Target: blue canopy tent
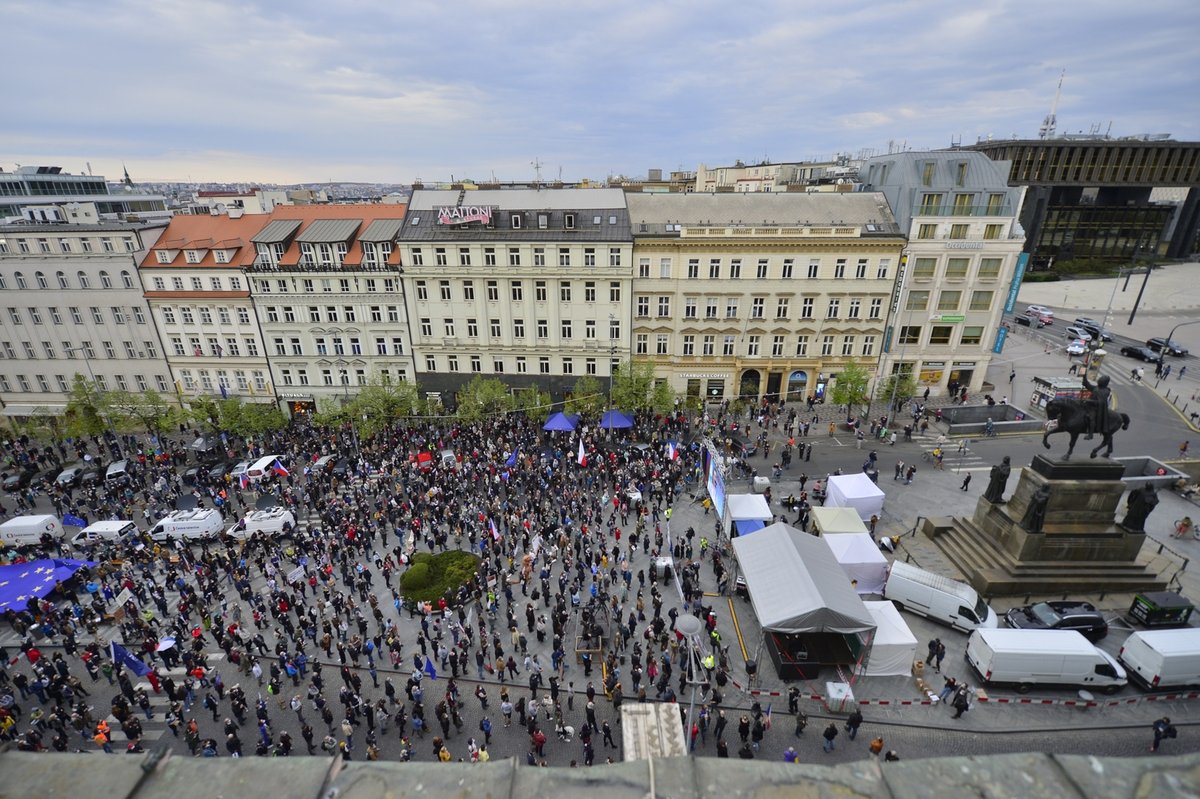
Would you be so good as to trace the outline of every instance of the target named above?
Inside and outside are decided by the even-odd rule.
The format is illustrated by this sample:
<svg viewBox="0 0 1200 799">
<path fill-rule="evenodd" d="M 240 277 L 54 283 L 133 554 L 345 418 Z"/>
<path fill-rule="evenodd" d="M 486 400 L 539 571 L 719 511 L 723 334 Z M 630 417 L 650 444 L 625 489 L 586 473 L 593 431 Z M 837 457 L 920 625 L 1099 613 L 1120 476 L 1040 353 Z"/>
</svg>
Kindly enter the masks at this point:
<svg viewBox="0 0 1200 799">
<path fill-rule="evenodd" d="M 96 565 L 96 562 L 70 559 L 50 559 L 0 566 L 0 613 L 9 609 L 24 610 L 31 597 L 41 598 L 50 593 L 58 582 L 68 579 L 82 568 Z"/>
<path fill-rule="evenodd" d="M 739 536 L 747 535 L 756 531 L 761 530 L 766 526 L 764 521 L 757 519 L 734 520 L 734 528 Z"/>
<path fill-rule="evenodd" d="M 542 428 L 547 431 L 558 431 L 565 432 L 574 430 L 578 422 L 578 417 L 569 416 L 561 411 L 552 415 Z"/>
<path fill-rule="evenodd" d="M 601 429 L 622 429 L 634 427 L 634 420 L 617 410 L 608 410 L 602 416 L 599 425 Z"/>
</svg>

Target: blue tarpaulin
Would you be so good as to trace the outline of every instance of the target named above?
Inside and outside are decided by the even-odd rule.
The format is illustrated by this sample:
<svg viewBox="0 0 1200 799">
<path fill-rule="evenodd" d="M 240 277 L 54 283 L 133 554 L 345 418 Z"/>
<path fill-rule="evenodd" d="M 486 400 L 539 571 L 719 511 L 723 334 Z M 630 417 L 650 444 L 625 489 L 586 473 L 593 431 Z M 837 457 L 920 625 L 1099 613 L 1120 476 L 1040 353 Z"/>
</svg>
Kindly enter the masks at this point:
<svg viewBox="0 0 1200 799">
<path fill-rule="evenodd" d="M 755 532 L 764 528 L 765 524 L 762 520 L 756 519 L 747 519 L 743 520 L 737 520 L 733 522 L 739 536 L 743 536 Z"/>
<path fill-rule="evenodd" d="M 95 562 L 70 559 L 48 559 L 0 566 L 0 612 L 10 609 L 23 610 L 27 607 L 28 600 L 33 597 L 41 598 L 51 592 L 57 583 L 73 576 L 80 568 L 94 566 Z"/>
</svg>

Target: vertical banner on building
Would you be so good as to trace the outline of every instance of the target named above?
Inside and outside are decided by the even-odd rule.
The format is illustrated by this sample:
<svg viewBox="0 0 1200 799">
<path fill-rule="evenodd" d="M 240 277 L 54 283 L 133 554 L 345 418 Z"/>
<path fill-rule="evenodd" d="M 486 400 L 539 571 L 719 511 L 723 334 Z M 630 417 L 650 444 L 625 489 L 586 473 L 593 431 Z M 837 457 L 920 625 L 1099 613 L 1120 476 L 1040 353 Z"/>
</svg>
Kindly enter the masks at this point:
<svg viewBox="0 0 1200 799">
<path fill-rule="evenodd" d="M 1020 253 L 1018 259 L 1010 287 L 1007 300 L 1004 309 L 1004 313 L 1012 313 L 1016 305 L 1017 299 L 1029 258 L 1029 253 Z"/>
<path fill-rule="evenodd" d="M 1002 353 L 1005 341 L 1006 341 L 1008 331 L 1005 327 L 1000 327 L 997 332 L 996 340 L 992 350 L 996 354 Z"/>
<path fill-rule="evenodd" d="M 900 303 L 905 285 L 908 255 L 903 253 L 899 260 L 896 280 L 894 286 L 889 317 L 894 320 L 899 319 L 900 309 Z M 894 325 L 888 325 L 886 329 L 882 352 L 890 352 Z"/>
</svg>

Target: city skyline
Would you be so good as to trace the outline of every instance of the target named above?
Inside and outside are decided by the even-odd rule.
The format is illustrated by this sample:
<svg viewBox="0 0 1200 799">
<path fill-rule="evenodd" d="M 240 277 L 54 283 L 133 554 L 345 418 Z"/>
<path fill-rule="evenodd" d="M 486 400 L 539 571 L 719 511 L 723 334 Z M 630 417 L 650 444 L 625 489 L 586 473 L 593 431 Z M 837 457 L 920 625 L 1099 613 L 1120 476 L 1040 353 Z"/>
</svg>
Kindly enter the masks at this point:
<svg viewBox="0 0 1200 799">
<path fill-rule="evenodd" d="M 890 146 L 929 150 L 988 137 L 1034 138 L 1053 102 L 1060 72 L 1067 71 L 1057 112 L 1059 134 L 1095 130 L 1116 136 L 1167 133 L 1180 140 L 1200 140 L 1200 114 L 1184 98 L 1197 96 L 1200 56 L 1188 41 L 1200 22 L 1200 6 L 1173 0 L 1154 1 L 1135 14 L 1121 2 L 1026 4 L 999 2 L 968 8 L 949 3 L 903 2 L 876 4 L 761 3 L 734 9 L 714 3 L 577 3 L 565 9 L 533 3 L 378 4 L 126 2 L 108 4 L 68 3 L 53 19 L 35 2 L 4 2 L 12 64 L 36 65 L 37 80 L 11 81 L 9 107 L 23 109 L 6 119 L 2 168 L 44 163 L 118 178 L 126 164 L 135 180 L 288 183 L 333 181 L 399 183 L 456 179 L 515 181 L 542 180 L 643 176 L 649 168 L 694 170 L 698 164 L 825 159 L 837 154 L 884 153 Z M 50 25 L 65 16 L 71 27 Z"/>
</svg>

